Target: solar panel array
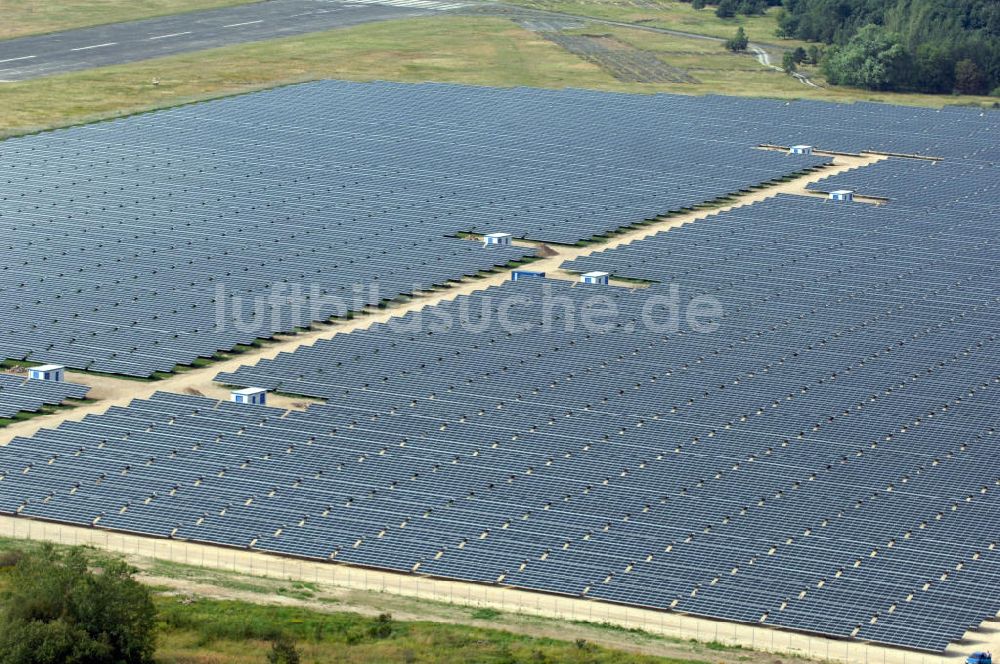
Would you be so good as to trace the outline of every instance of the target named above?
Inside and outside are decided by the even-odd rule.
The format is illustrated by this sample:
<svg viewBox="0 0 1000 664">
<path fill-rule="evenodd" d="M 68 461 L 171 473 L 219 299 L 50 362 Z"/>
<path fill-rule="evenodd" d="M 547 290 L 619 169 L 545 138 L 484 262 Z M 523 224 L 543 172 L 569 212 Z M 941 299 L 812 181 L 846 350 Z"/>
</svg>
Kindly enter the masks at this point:
<svg viewBox="0 0 1000 664">
<path fill-rule="evenodd" d="M 218 376 L 218 381 L 325 398 L 328 402 L 299 413 L 164 393 L 0 447 L 0 513 L 556 593 L 936 651 L 1000 610 L 1000 471 L 996 451 L 1000 295 L 994 200 L 985 207 L 874 206 L 783 195 L 565 265 L 660 283 L 635 290 L 537 279 L 519 280 Z M 999 115 L 969 111 L 563 91 L 326 82 L 236 98 L 70 131 L 66 143 L 43 136 L 15 159 L 18 167 L 83 183 L 86 177 L 117 180 L 94 204 L 60 189 L 87 225 L 18 207 L 21 226 L 54 242 L 74 228 L 72 242 L 149 268 L 139 291 L 89 278 L 104 293 L 129 293 L 128 310 L 174 284 L 171 269 L 203 288 L 244 265 L 240 293 L 259 293 L 252 271 L 304 270 L 324 260 L 342 233 L 352 240 L 335 265 L 380 276 L 407 262 L 395 249 L 419 241 L 432 261 L 444 242 L 475 265 L 518 257 L 445 237 L 458 230 L 499 230 L 573 242 L 684 205 L 821 162 L 746 148 L 751 145 L 808 143 L 836 151 L 880 150 L 988 161 Z M 647 320 L 651 298 L 674 301 L 679 311 L 708 296 L 722 306 L 710 335 Z M 115 160 L 139 144 L 148 146 L 140 195 Z M 3 328 L 43 311 L 56 324 L 67 297 L 45 304 L 21 300 Z M 50 266 L 88 265 L 70 250 L 46 253 L 46 291 L 65 292 Z M 16 176 L 0 205 L 0 228 L 12 218 L 6 205 L 27 205 L 29 181 Z M 610 305 L 615 312 L 602 330 L 583 323 L 584 311 Z M 206 253 L 197 268 L 186 268 L 181 240 Z M 254 250 L 252 262 L 220 251 L 213 243 L 232 239 L 232 251 Z M 178 312 L 193 298 L 180 287 L 170 292 Z M 285 230 L 282 243 L 260 235 L 276 223 Z M 16 255 L 40 251 L 40 236 Z M 97 153 L 110 164 L 82 162 Z"/>
<path fill-rule="evenodd" d="M 788 277 L 756 278 L 756 295 L 734 289 L 714 334 L 654 331 L 639 324 L 647 298 L 670 287 L 634 290 L 524 279 L 437 307 L 432 320 L 493 321 L 480 331 L 415 324 L 416 312 L 393 324 L 348 334 L 226 377 L 329 398 L 329 403 L 281 417 L 283 411 L 167 394 L 19 440 L 0 451 L 0 511 L 34 517 L 587 597 L 938 651 L 1000 608 L 996 574 L 1000 472 L 996 464 L 998 303 L 995 258 L 975 240 L 980 227 L 965 226 L 966 241 L 929 250 L 920 228 L 903 235 L 874 224 L 862 240 L 839 224 L 818 233 L 802 211 L 759 205 L 755 231 L 758 259 L 777 242 L 794 266 Z M 544 297 L 568 298 L 579 312 L 596 293 L 610 297 L 619 313 L 605 333 L 546 321 Z M 528 331 L 514 334 L 495 322 L 510 296 L 523 298 L 508 314 Z M 706 270 L 702 291 L 732 278 L 723 265 Z M 704 227 L 743 245 L 724 217 Z"/>
<path fill-rule="evenodd" d="M 487 250 L 453 237 L 458 231 L 505 231 L 544 240 L 574 242 L 825 163 L 824 157 L 789 157 L 756 149 L 742 137 L 719 137 L 711 127 L 682 127 L 684 134 L 661 124 L 666 111 L 652 98 L 573 92 L 322 82 L 254 94 L 6 141 L 0 144 L 0 228 L 3 252 L 13 257 L 0 270 L 0 296 L 13 305 L 0 314 L 0 357 L 55 363 L 93 371 L 143 376 L 320 320 L 403 294 L 466 276 L 532 253 L 529 248 Z M 253 323 L 253 301 L 284 296 L 282 283 L 316 290 L 299 312 L 263 310 Z M 379 294 L 357 301 L 356 284 L 379 285 Z M 319 297 L 345 300 L 316 306 Z"/>
<path fill-rule="evenodd" d="M 84 399 L 91 388 L 84 385 L 62 382 L 38 380 L 31 380 L 19 375 L 0 373 L 0 418 L 11 418 L 20 413 L 27 412 L 37 412 L 47 405 L 60 405 L 68 399 Z"/>
<path fill-rule="evenodd" d="M 954 212 L 991 213 L 998 210 L 1000 198 L 1000 166 L 981 162 L 955 161 L 932 162 L 924 160 L 890 158 L 870 165 L 825 178 L 809 185 L 808 190 L 824 192 L 840 189 L 849 189 L 863 195 L 887 199 L 895 206 L 919 207 L 950 210 Z"/>
</svg>

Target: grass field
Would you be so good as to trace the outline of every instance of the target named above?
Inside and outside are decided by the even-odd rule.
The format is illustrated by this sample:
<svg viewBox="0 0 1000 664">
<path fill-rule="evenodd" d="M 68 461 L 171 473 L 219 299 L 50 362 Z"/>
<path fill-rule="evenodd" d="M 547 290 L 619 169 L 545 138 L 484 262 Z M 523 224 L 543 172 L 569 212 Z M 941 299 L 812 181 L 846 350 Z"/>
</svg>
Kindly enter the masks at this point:
<svg viewBox="0 0 1000 664">
<path fill-rule="evenodd" d="M 0 39 L 8 38 L 145 18 L 197 10 L 245 4 L 257 0 L 0 0 Z"/>
<path fill-rule="evenodd" d="M 846 88 L 813 90 L 781 74 L 759 67 L 748 56 L 733 56 L 707 42 L 621 28 L 606 29 L 641 48 L 663 52 L 664 59 L 681 67 L 696 66 L 719 71 L 694 71 L 701 84 L 633 84 L 619 82 L 596 66 L 579 59 L 554 44 L 501 18 L 452 16 L 400 20 L 271 41 L 234 46 L 123 65 L 0 85 L 0 136 L 108 118 L 218 96 L 318 78 L 338 78 L 356 80 L 441 81 L 499 86 L 576 87 L 632 92 L 714 93 L 792 98 L 813 98 L 847 101 L 862 99 L 934 106 L 962 102 L 993 103 L 989 98 L 874 93 Z"/>
</svg>

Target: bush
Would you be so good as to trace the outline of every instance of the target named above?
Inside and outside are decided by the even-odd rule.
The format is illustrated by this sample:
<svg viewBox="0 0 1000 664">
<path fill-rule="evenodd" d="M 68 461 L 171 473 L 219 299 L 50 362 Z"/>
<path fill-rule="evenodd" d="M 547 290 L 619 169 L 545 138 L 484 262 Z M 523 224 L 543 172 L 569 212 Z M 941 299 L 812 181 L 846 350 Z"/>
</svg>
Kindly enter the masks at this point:
<svg viewBox="0 0 1000 664">
<path fill-rule="evenodd" d="M 378 615 L 369 628 L 369 635 L 373 638 L 382 639 L 391 636 L 393 629 L 393 622 L 391 614 L 384 613 Z"/>
<path fill-rule="evenodd" d="M 300 660 L 300 656 L 293 641 L 283 634 L 272 642 L 272 648 L 267 657 L 268 664 L 299 664 Z"/>
<path fill-rule="evenodd" d="M 715 12 L 717 17 L 722 18 L 730 18 L 735 16 L 736 12 L 736 0 L 720 0 Z"/>
<path fill-rule="evenodd" d="M 766 0 L 738 0 L 736 7 L 736 12 L 745 15 L 762 15 L 765 13 L 768 6 Z"/>
<path fill-rule="evenodd" d="M 0 619 L 0 664 L 148 664 L 152 662 L 154 650 L 155 609 L 147 589 L 134 579 L 135 570 L 120 560 L 102 557 L 75 548 L 63 554 L 49 545 L 22 557 L 12 569 L 8 598 Z"/>
<path fill-rule="evenodd" d="M 748 38 L 742 26 L 739 26 L 733 38 L 729 39 L 725 43 L 726 48 L 734 52 L 738 52 L 745 51 L 748 46 Z"/>
<path fill-rule="evenodd" d="M 11 550 L 0 553 L 0 569 L 14 567 L 23 559 L 25 554 L 19 550 Z"/>
<path fill-rule="evenodd" d="M 796 71 L 797 67 L 795 55 L 792 51 L 787 51 L 783 54 L 782 63 L 782 67 L 786 73 L 790 75 Z"/>
</svg>

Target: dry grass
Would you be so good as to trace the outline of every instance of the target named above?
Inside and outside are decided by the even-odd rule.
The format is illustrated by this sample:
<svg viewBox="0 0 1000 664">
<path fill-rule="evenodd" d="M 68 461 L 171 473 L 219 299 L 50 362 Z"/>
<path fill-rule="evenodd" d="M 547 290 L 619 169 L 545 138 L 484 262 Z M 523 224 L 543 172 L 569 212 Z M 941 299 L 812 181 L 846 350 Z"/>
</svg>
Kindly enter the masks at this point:
<svg viewBox="0 0 1000 664">
<path fill-rule="evenodd" d="M 15 37 L 159 16 L 198 10 L 245 4 L 257 0 L 0 0 L 0 39 Z"/>
</svg>

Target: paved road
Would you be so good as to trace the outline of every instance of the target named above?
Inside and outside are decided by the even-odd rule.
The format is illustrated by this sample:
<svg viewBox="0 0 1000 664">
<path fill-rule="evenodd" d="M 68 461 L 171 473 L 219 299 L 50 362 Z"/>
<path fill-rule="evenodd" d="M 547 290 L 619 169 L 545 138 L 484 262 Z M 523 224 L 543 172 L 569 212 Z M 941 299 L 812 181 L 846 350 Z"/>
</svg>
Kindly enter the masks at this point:
<svg viewBox="0 0 1000 664">
<path fill-rule="evenodd" d="M 459 9 L 465 4 L 457 0 L 269 0 L 253 4 L 80 29 L 0 41 L 0 81 L 17 81 L 89 68 L 123 63 L 228 45 L 290 36 L 377 21 L 432 14 Z"/>
</svg>

